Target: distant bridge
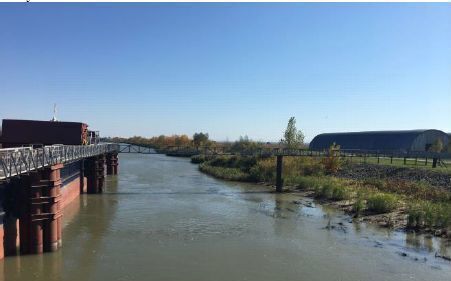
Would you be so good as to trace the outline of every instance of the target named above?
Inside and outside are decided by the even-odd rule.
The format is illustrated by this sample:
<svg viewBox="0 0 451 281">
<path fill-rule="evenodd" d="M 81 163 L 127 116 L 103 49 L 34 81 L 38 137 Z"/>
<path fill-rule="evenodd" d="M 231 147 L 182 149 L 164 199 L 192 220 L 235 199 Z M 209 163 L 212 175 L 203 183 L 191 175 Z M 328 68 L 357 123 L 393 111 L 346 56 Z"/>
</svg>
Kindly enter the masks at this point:
<svg viewBox="0 0 451 281">
<path fill-rule="evenodd" d="M 197 147 L 189 146 L 168 146 L 158 149 L 153 148 L 136 144 L 130 144 L 120 143 L 118 152 L 123 153 L 163 154 L 181 154 L 185 153 L 194 155 L 198 154 L 209 155 L 229 155 L 252 156 L 308 156 L 312 157 L 327 156 L 331 153 L 328 151 L 320 151 L 305 149 L 292 149 L 280 147 L 266 147 L 251 149 L 234 150 L 230 147 L 222 146 L 201 146 Z M 425 151 L 411 151 L 407 152 L 397 151 L 386 151 L 347 149 L 341 149 L 334 152 L 336 156 L 345 157 L 366 157 L 407 158 L 411 159 L 420 158 L 428 158 L 451 159 L 451 153 L 445 152 L 440 153 Z"/>
<path fill-rule="evenodd" d="M 118 143 L 118 152 L 121 153 L 132 153 L 151 154 L 159 154 L 153 148 L 142 146 L 131 144 L 120 143 L 119 145 Z"/>
</svg>

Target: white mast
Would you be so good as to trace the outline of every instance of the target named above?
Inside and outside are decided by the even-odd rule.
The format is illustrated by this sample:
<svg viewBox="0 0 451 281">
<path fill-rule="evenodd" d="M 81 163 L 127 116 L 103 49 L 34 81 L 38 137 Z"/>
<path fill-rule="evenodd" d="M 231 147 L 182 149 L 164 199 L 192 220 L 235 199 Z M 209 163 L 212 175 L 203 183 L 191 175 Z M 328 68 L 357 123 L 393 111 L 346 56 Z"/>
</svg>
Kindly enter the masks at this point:
<svg viewBox="0 0 451 281">
<path fill-rule="evenodd" d="M 54 110 L 53 118 L 50 120 L 54 122 L 58 121 L 57 118 L 57 106 L 55 102 L 54 104 L 54 108 L 53 112 Z"/>
</svg>

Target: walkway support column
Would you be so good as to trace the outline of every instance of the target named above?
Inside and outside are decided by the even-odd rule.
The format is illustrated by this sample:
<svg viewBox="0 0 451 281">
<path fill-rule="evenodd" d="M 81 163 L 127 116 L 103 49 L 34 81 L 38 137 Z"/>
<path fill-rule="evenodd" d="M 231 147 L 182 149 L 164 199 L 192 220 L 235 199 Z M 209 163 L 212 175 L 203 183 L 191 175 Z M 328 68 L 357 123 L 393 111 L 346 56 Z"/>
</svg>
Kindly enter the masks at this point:
<svg viewBox="0 0 451 281">
<path fill-rule="evenodd" d="M 45 171 L 45 176 L 48 180 L 47 185 L 44 190 L 44 195 L 47 202 L 45 206 L 44 210 L 48 215 L 47 219 L 44 226 L 44 251 L 56 251 L 62 243 L 62 239 L 61 235 L 62 229 L 61 202 L 61 188 L 62 184 L 60 172 L 64 165 L 60 164 L 51 167 Z"/>
<path fill-rule="evenodd" d="M 4 232 L 1 243 L 3 243 L 3 247 L 4 251 L 3 253 L 0 253 L 0 256 L 13 256 L 17 254 L 17 243 L 16 245 L 18 231 L 17 226 L 17 218 L 8 214 L 8 215 L 4 216 L 3 221 L 3 232 Z"/>
<path fill-rule="evenodd" d="M 61 195 L 60 190 L 62 185 L 60 171 L 63 167 L 63 164 L 57 164 L 36 173 L 31 176 L 31 182 L 29 196 L 30 208 L 29 221 L 30 225 L 29 236 L 29 252 L 33 254 L 39 254 L 45 251 L 47 252 L 56 251 L 62 240 L 61 234 L 62 226 L 61 204 L 60 199 Z"/>
<path fill-rule="evenodd" d="M 283 160 L 283 156 L 279 155 L 277 157 L 276 176 L 276 192 L 282 192 L 283 190 L 283 181 L 282 174 Z"/>
<path fill-rule="evenodd" d="M 118 154 L 116 151 L 115 153 L 111 153 L 107 154 L 106 158 L 107 160 L 107 175 L 117 175 L 118 171 Z"/>
<path fill-rule="evenodd" d="M 29 197 L 30 211 L 29 215 L 30 219 L 30 248 L 29 252 L 32 254 L 39 254 L 43 252 L 43 227 L 42 214 L 44 213 L 42 203 L 40 200 L 43 195 L 42 191 L 43 187 L 40 181 L 40 177 L 39 173 L 34 173 L 31 177 L 31 181 Z"/>
<path fill-rule="evenodd" d="M 103 190 L 105 178 L 105 155 L 101 155 L 93 157 L 84 160 L 85 167 L 84 172 L 87 179 L 87 194 L 94 194 L 101 193 Z"/>
<path fill-rule="evenodd" d="M 21 176 L 22 185 L 18 189 L 20 193 L 16 202 L 20 206 L 19 217 L 19 226 L 20 248 L 20 254 L 24 255 L 30 253 L 30 240 L 31 234 L 30 236 L 31 224 L 31 210 L 30 197 L 31 189 L 30 189 L 32 177 L 31 174 L 28 176 Z"/>
<path fill-rule="evenodd" d="M 0 217 L 3 219 L 2 231 L 3 229 L 3 236 L 0 242 L 3 245 L 0 247 L 3 251 L 0 256 L 11 256 L 17 254 L 18 246 L 17 242 L 19 233 L 17 227 L 20 207 L 17 201 L 20 195 L 20 189 L 22 182 L 18 177 L 11 179 L 9 183 L 5 184 L 3 192 L 4 200 L 0 204 L 3 204 L 3 208 L 5 212 L 3 216 Z"/>
</svg>

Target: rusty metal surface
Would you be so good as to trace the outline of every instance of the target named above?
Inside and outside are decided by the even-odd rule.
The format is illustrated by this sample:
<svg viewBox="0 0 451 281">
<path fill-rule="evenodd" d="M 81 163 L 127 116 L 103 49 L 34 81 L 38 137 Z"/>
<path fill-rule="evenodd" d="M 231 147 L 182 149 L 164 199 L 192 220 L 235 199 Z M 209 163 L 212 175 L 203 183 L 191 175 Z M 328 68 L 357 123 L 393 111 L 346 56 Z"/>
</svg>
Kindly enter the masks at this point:
<svg viewBox="0 0 451 281">
<path fill-rule="evenodd" d="M 60 144 L 69 145 L 78 145 L 87 144 L 88 137 L 87 124 L 76 122 L 60 122 L 46 121 L 26 120 L 4 119 L 2 123 L 2 133 L 1 142 L 3 143 L 3 147 L 19 147 L 25 145 L 37 144 L 44 145 Z"/>
</svg>

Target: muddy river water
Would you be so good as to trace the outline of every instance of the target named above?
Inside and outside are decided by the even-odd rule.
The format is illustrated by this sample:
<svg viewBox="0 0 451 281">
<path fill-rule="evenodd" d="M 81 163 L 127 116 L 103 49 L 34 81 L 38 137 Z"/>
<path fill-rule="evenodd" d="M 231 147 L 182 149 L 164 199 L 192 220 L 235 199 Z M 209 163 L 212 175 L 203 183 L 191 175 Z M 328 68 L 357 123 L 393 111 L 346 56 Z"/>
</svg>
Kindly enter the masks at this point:
<svg viewBox="0 0 451 281">
<path fill-rule="evenodd" d="M 120 175 L 108 178 L 107 187 L 104 193 L 99 195 L 83 195 L 64 210 L 63 246 L 58 252 L 33 256 L 9 257 L 0 262 L 0 280 L 84 280 L 185 280 L 189 281 L 238 280 L 280 281 L 285 280 L 438 280 L 451 281 L 451 263 L 434 255 L 451 255 L 451 246 L 446 241 L 426 236 L 402 233 L 351 222 L 349 217 L 338 211 L 317 205 L 309 206 L 309 200 L 294 194 L 277 194 L 269 192 L 266 186 L 226 182 L 209 177 L 199 172 L 196 165 L 190 163 L 189 159 L 168 157 L 160 155 L 120 154 Z M 295 200 L 300 200 L 306 204 L 294 204 Z"/>
</svg>

